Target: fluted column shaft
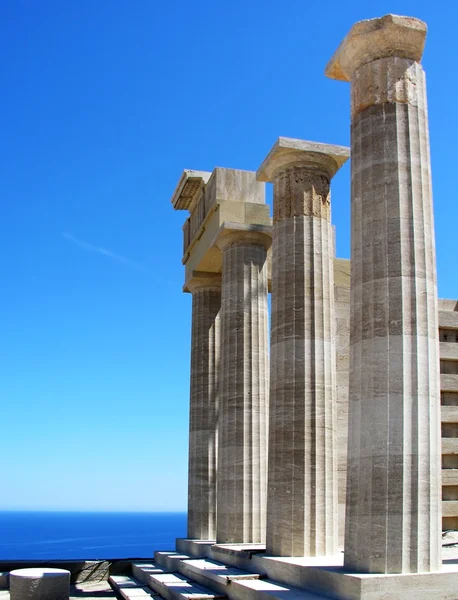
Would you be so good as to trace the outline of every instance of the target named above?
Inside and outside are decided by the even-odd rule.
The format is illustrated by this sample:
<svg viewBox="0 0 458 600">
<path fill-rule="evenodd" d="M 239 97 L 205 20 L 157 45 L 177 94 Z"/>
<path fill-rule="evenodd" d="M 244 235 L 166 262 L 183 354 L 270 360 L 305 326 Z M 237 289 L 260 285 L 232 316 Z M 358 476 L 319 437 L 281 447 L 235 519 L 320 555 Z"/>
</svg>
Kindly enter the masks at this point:
<svg viewBox="0 0 458 600">
<path fill-rule="evenodd" d="M 188 489 L 188 539 L 216 540 L 216 503 L 217 429 L 220 341 L 220 323 L 221 291 L 220 282 L 200 282 L 189 286 L 192 292 L 192 327 L 190 405 L 189 458 Z"/>
<path fill-rule="evenodd" d="M 284 556 L 314 556 L 332 554 L 337 550 L 337 482 L 335 436 L 335 396 L 336 392 L 333 269 L 333 236 L 330 220 L 330 178 L 326 173 L 301 165 L 278 170 L 274 177 L 274 210 L 272 275 L 271 378 L 269 417 L 269 459 L 267 517 L 267 554 Z"/>
<path fill-rule="evenodd" d="M 268 361 L 267 248 L 271 241 L 265 236 L 240 235 L 226 235 L 221 246 L 223 251 L 222 284 L 221 327 L 220 411 L 218 427 L 217 543 L 253 543 L 265 541 L 265 527 L 267 427 Z"/>
<path fill-rule="evenodd" d="M 425 79 L 421 64 L 411 59 L 388 56 L 357 66 L 352 76 L 352 225 L 349 437 L 345 548 L 345 567 L 362 571 L 386 573 L 435 571 L 440 567 L 441 498 L 440 493 L 440 399 L 436 274 Z"/>
</svg>

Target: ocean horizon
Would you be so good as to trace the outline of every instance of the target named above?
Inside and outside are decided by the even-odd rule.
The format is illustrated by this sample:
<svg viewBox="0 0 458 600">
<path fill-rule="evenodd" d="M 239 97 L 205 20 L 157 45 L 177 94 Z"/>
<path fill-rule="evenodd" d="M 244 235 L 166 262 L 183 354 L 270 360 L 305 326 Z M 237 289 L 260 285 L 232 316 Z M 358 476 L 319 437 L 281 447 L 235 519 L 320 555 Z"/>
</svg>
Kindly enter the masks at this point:
<svg viewBox="0 0 458 600">
<path fill-rule="evenodd" d="M 187 512 L 68 511 L 2 510 L 0 514 L 0 560 L 33 560 L 84 559 L 151 558 L 155 550 L 174 550 L 176 537 L 186 537 Z"/>
</svg>

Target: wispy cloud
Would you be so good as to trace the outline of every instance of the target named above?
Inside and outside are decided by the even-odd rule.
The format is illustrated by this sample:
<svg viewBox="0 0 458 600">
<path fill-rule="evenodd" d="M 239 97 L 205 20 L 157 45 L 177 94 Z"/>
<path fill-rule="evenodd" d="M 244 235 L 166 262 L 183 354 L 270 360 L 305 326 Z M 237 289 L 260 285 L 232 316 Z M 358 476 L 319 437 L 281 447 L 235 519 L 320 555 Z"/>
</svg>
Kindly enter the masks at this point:
<svg viewBox="0 0 458 600">
<path fill-rule="evenodd" d="M 105 248 L 94 245 L 86 241 L 77 238 L 71 234 L 67 232 L 63 232 L 62 236 L 69 241 L 75 244 L 82 249 L 86 251 L 96 253 L 131 267 L 138 269 L 145 270 L 145 267 L 135 261 L 123 256 L 113 252 Z"/>
</svg>

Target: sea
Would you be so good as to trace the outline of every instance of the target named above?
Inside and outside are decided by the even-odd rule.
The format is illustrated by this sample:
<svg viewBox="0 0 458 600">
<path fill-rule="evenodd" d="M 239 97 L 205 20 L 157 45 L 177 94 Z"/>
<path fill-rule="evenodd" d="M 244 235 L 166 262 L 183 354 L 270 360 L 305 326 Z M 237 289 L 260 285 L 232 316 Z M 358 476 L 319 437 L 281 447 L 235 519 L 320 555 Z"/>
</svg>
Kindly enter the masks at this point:
<svg viewBox="0 0 458 600">
<path fill-rule="evenodd" d="M 34 560 L 79 559 L 151 558 L 155 550 L 174 550 L 176 537 L 186 537 L 186 513 L 148 512 L 90 512 L 0 511 L 0 560 Z"/>
</svg>

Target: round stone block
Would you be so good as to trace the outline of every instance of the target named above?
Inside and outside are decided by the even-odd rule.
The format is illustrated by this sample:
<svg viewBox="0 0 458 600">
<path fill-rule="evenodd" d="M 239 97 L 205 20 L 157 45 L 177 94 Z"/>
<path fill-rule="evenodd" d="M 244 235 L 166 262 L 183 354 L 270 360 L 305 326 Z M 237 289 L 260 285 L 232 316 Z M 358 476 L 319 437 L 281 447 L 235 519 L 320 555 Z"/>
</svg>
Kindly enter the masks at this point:
<svg viewBox="0 0 458 600">
<path fill-rule="evenodd" d="M 69 600 L 70 574 L 68 570 L 52 568 L 27 568 L 14 570 L 10 572 L 10 600 Z"/>
</svg>

